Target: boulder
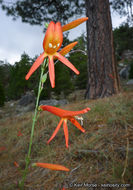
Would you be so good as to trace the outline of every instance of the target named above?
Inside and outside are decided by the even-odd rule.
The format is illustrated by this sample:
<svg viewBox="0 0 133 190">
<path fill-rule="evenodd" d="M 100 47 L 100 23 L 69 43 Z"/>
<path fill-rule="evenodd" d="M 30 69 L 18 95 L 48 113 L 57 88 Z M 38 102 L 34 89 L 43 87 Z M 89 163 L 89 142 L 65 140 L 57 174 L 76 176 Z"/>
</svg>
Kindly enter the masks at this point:
<svg viewBox="0 0 133 190">
<path fill-rule="evenodd" d="M 133 50 L 127 50 L 123 51 L 122 55 L 122 59 L 126 59 L 129 60 L 133 59 Z"/>
<path fill-rule="evenodd" d="M 39 105 L 46 105 L 57 106 L 58 104 L 58 100 L 54 99 L 50 99 L 48 100 L 41 100 L 39 103 Z"/>
<path fill-rule="evenodd" d="M 130 79 L 127 83 L 127 85 L 133 85 L 133 79 Z"/>
<path fill-rule="evenodd" d="M 18 105 L 22 106 L 26 106 L 32 103 L 33 104 L 35 104 L 35 97 L 33 93 L 34 92 L 27 92 L 26 95 L 22 96 L 18 103 Z"/>
<path fill-rule="evenodd" d="M 58 101 L 59 105 L 64 105 L 68 104 L 68 101 L 66 99 L 62 99 Z"/>
<path fill-rule="evenodd" d="M 16 113 L 18 114 L 22 113 L 21 114 L 26 112 L 33 111 L 35 107 L 35 105 L 36 104 L 33 103 L 29 104 L 26 106 L 17 105 L 16 108 Z"/>
<path fill-rule="evenodd" d="M 51 99 L 47 100 L 41 100 L 39 103 L 39 105 L 49 105 L 53 106 L 64 105 L 68 103 L 69 102 L 65 99 L 59 100 L 54 99 Z"/>
<path fill-rule="evenodd" d="M 130 66 L 129 65 L 120 70 L 119 74 L 121 78 L 122 77 L 124 79 L 128 79 L 129 77 Z"/>
</svg>

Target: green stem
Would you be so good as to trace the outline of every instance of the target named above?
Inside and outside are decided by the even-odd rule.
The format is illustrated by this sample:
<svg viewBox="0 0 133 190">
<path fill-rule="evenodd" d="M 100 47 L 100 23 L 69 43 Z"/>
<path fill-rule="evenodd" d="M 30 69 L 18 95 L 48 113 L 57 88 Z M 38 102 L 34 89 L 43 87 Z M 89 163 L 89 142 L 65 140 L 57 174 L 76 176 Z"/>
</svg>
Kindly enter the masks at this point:
<svg viewBox="0 0 133 190">
<path fill-rule="evenodd" d="M 47 59 L 45 59 L 41 69 L 40 81 L 39 82 L 38 93 L 36 103 L 34 115 L 32 123 L 32 127 L 31 132 L 30 140 L 28 152 L 26 159 L 26 164 L 22 179 L 22 180 L 19 185 L 20 189 L 23 190 L 24 186 L 24 182 L 28 172 L 29 162 L 30 164 L 31 149 L 33 140 L 34 132 L 34 131 L 36 120 L 38 109 L 39 100 L 42 89 L 42 77 L 44 72 L 45 66 L 47 62 Z"/>
</svg>

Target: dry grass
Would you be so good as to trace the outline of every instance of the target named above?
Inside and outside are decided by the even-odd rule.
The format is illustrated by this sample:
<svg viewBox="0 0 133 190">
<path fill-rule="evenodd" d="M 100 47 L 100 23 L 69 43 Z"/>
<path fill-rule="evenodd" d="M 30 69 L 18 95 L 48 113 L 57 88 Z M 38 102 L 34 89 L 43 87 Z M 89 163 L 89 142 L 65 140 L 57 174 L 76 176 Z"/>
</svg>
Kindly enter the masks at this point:
<svg viewBox="0 0 133 190">
<path fill-rule="evenodd" d="M 59 121 L 59 118 L 46 112 L 41 112 L 37 121 L 35 131 L 32 150 L 32 158 L 31 163 L 38 162 L 44 162 L 64 165 L 72 170 L 70 172 L 50 171 L 46 169 L 37 168 L 33 168 L 30 166 L 28 175 L 25 184 L 25 190 L 60 190 L 64 185 L 69 186 L 68 189 L 76 189 L 81 190 L 90 188 L 86 185 L 93 184 L 133 184 L 133 92 L 126 92 L 107 98 L 96 100 L 86 100 L 67 105 L 61 108 L 72 110 L 79 110 L 89 106 L 92 110 L 83 116 L 84 120 L 84 127 L 87 131 L 83 134 L 76 128 L 69 123 L 69 148 L 66 150 L 63 130 L 61 129 L 55 138 L 54 138 L 49 145 L 45 144 L 52 134 Z M 18 190 L 18 182 L 21 178 L 23 170 L 25 166 L 25 157 L 27 153 L 30 135 L 31 125 L 33 113 L 30 112 L 18 117 L 12 114 L 11 116 L 0 120 L 0 147 L 6 147 L 6 149 L 0 152 L 0 190 Z M 17 169 L 14 165 L 15 160 L 21 166 Z M 17 136 L 19 130 L 22 132 L 23 136 Z M 100 186 L 94 189 L 105 189 Z M 70 187 L 71 183 L 74 187 Z M 113 190 L 116 188 L 108 188 Z M 124 189 L 120 187 L 119 189 Z"/>
</svg>

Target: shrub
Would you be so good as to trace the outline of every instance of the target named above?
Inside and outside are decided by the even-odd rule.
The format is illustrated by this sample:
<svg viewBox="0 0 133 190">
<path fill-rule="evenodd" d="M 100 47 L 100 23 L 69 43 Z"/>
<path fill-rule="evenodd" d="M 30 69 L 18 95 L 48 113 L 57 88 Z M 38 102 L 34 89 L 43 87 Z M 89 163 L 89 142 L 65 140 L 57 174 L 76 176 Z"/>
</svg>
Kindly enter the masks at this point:
<svg viewBox="0 0 133 190">
<path fill-rule="evenodd" d="M 5 98 L 4 88 L 1 82 L 0 83 L 0 107 L 4 106 Z"/>
</svg>

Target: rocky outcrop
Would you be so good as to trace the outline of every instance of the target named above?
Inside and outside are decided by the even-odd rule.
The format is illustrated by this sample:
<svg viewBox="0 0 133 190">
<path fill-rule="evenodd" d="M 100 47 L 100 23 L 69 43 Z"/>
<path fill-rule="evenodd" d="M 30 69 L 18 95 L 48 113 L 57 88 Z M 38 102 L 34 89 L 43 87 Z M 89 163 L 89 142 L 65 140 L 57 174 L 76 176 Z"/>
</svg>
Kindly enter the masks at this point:
<svg viewBox="0 0 133 190">
<path fill-rule="evenodd" d="M 133 79 L 130 79 L 127 83 L 127 85 L 133 85 Z"/>
<path fill-rule="evenodd" d="M 123 51 L 122 55 L 122 59 L 126 59 L 129 60 L 133 59 L 133 50 L 127 50 Z"/>
<path fill-rule="evenodd" d="M 18 105 L 22 106 L 26 106 L 32 103 L 36 104 L 35 103 L 35 97 L 33 93 L 34 92 L 27 92 L 26 95 L 22 96 L 18 103 Z"/>
<path fill-rule="evenodd" d="M 16 113 L 19 114 L 25 112 L 33 111 L 35 107 L 35 97 L 33 92 L 27 92 L 26 95 L 22 96 L 20 100 L 19 100 L 17 105 L 16 108 Z"/>
<path fill-rule="evenodd" d="M 130 66 L 129 65 L 121 69 L 119 73 L 120 77 L 122 77 L 124 79 L 128 79 L 129 77 Z"/>
<path fill-rule="evenodd" d="M 66 99 L 58 100 L 54 99 L 50 99 L 48 100 L 41 100 L 39 103 L 39 105 L 45 105 L 58 106 L 68 104 L 68 101 Z"/>
</svg>

